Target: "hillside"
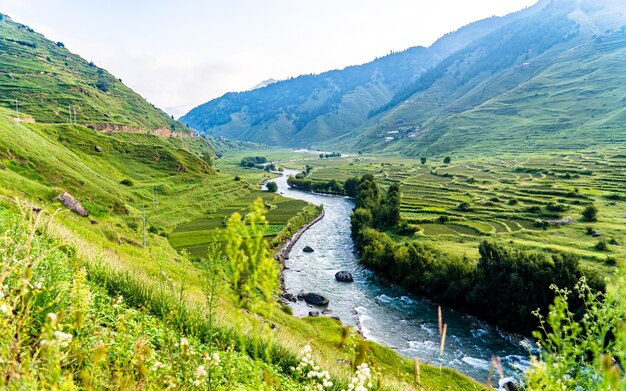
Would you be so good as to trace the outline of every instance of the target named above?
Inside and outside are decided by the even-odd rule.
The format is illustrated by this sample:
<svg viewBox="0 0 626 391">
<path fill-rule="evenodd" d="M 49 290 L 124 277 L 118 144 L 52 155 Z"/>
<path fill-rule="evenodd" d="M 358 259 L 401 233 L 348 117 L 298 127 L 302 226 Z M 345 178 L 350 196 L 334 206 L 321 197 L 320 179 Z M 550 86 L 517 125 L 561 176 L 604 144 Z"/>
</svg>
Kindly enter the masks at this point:
<svg viewBox="0 0 626 391">
<path fill-rule="evenodd" d="M 624 142 L 626 135 L 622 126 L 624 118 L 623 108 L 626 38 L 626 10 L 621 1 L 544 0 L 527 9 L 501 18 L 492 18 L 474 23 L 443 37 L 429 48 L 416 48 L 379 59 L 369 64 L 314 76 L 304 76 L 250 92 L 226 95 L 191 111 L 182 121 L 209 134 L 244 140 L 255 140 L 277 145 L 315 147 L 320 149 L 396 153 L 414 156 L 432 156 L 446 153 L 479 154 L 498 152 L 524 153 L 533 150 L 578 149 Z M 395 75 L 393 81 L 374 78 L 365 84 L 349 86 L 355 90 L 344 94 L 347 88 L 340 85 L 329 95 L 329 88 L 319 86 L 343 75 L 364 74 L 381 68 L 384 75 Z M 421 63 L 414 59 L 412 72 L 398 60 L 407 58 L 421 52 Z M 374 99 L 371 91 L 381 92 Z"/>
<path fill-rule="evenodd" d="M 55 43 L 47 39 L 27 26 L 13 22 L 8 16 L 0 14 L 0 106 L 15 110 L 17 101 L 21 118 L 44 123 L 70 123 L 70 109 L 78 124 L 90 124 L 96 127 L 101 124 L 127 125 L 141 130 L 168 129 L 181 132 L 188 131 L 186 127 L 149 103 L 139 95 L 124 85 L 122 81 L 96 65 L 67 50 L 61 42 Z"/>
<path fill-rule="evenodd" d="M 622 7 L 614 2 L 607 2 L 600 8 L 589 8 L 590 2 L 582 2 L 577 5 L 569 1 L 549 2 L 542 11 L 506 25 L 446 59 L 396 96 L 386 105 L 370 113 L 372 117 L 370 124 L 344 137 L 345 145 L 372 151 L 393 151 L 415 156 L 428 156 L 454 152 L 462 153 L 525 152 L 533 150 L 580 149 L 623 142 L 626 137 L 623 127 L 623 107 L 626 42 L 625 28 L 617 27 L 626 22 L 626 17 L 616 20 L 604 18 L 606 10 Z"/>
<path fill-rule="evenodd" d="M 420 75 L 437 64 L 449 55 L 503 25 L 526 14 L 535 12 L 534 7 L 505 17 L 494 17 L 476 22 L 444 36 L 429 48 L 415 47 L 385 56 L 365 64 L 327 72 L 317 75 L 305 75 L 271 84 L 263 88 L 237 93 L 230 93 L 197 107 L 181 118 L 183 122 L 194 128 L 215 136 L 223 136 L 233 139 L 259 142 L 271 145 L 309 147 L 337 137 L 366 123 L 370 112 L 378 109 L 409 85 L 417 81 Z"/>
</svg>

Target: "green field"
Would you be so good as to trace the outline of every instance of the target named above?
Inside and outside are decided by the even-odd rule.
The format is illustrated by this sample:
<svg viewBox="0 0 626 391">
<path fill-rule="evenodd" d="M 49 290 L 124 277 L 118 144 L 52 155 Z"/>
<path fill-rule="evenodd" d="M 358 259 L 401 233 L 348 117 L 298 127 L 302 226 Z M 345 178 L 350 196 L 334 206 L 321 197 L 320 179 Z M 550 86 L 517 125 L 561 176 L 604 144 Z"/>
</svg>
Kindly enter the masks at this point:
<svg viewBox="0 0 626 391">
<path fill-rule="evenodd" d="M 262 198 L 268 210 L 267 217 L 269 225 L 265 235 L 270 241 L 284 230 L 290 219 L 302 212 L 308 204 L 304 201 L 288 199 L 277 194 L 263 191 L 253 191 L 247 195 L 219 209 L 200 218 L 179 226 L 169 235 L 169 240 L 172 247 L 179 251 L 185 250 L 195 258 L 205 258 L 208 246 L 214 240 L 221 243 L 226 222 L 231 215 L 236 212 L 241 215 L 245 215 L 250 204 L 257 198 Z"/>
<path fill-rule="evenodd" d="M 419 160 L 388 156 L 362 156 L 338 159 L 325 159 L 307 163 L 315 167 L 309 178 L 313 180 L 345 179 L 366 173 L 373 173 L 383 186 L 400 181 L 402 196 L 401 216 L 414 230 L 416 234 L 408 236 L 391 233 L 399 241 L 416 240 L 430 242 L 443 249 L 476 258 L 479 241 L 492 238 L 530 248 L 553 252 L 571 252 L 579 255 L 594 267 L 605 269 L 617 259 L 625 259 L 626 219 L 626 155 L 610 152 L 585 152 L 545 154 L 541 157 L 518 156 L 451 160 L 451 164 L 429 161 L 422 165 Z M 592 222 L 584 221 L 580 212 L 590 203 L 599 208 L 598 221 Z M 542 228 L 537 221 L 572 219 L 572 224 Z M 608 243 L 609 251 L 599 251 L 595 247 L 601 239 Z M 303 163 L 282 163 L 287 167 L 302 169 Z M 587 234 L 588 226 L 602 235 L 597 238 Z M 461 210 L 461 203 L 467 203 L 468 208 Z"/>
</svg>

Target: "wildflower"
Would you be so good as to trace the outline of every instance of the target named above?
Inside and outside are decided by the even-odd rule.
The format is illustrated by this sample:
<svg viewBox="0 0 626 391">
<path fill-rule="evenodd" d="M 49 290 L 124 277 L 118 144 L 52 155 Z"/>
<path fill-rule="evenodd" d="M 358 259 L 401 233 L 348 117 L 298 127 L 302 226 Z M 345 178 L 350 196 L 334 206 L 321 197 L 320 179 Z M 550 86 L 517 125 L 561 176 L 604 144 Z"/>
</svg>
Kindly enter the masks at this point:
<svg viewBox="0 0 626 391">
<path fill-rule="evenodd" d="M 4 303 L 0 305 L 0 313 L 7 315 L 10 315 L 12 312 L 13 308 L 5 303 Z"/>
<path fill-rule="evenodd" d="M 53 335 L 61 347 L 67 347 L 72 339 L 73 335 L 59 331 L 55 331 Z"/>
<path fill-rule="evenodd" d="M 205 377 L 207 376 L 207 372 L 204 366 L 203 365 L 199 365 L 194 372 L 194 376 L 196 379 L 200 379 Z"/>
<path fill-rule="evenodd" d="M 157 361 L 153 364 L 152 369 L 154 371 L 156 371 L 162 368 L 165 368 L 165 364 L 164 364 L 159 361 Z"/>
<path fill-rule="evenodd" d="M 47 317 L 50 322 L 50 323 L 53 327 L 56 326 L 58 319 L 58 315 L 55 313 L 49 313 L 48 312 Z"/>
</svg>

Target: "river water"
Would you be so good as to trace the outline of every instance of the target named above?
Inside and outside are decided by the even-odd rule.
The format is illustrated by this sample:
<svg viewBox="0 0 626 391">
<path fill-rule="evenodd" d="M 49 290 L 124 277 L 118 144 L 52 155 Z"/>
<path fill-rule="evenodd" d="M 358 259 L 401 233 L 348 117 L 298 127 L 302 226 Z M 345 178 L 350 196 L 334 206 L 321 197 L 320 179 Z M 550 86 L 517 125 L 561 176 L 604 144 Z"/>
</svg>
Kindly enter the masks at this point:
<svg viewBox="0 0 626 391">
<path fill-rule="evenodd" d="M 358 260 L 350 234 L 350 217 L 353 207 L 353 201 L 346 197 L 316 194 L 290 189 L 286 183 L 287 175 L 298 172 L 287 170 L 284 176 L 275 179 L 280 193 L 289 198 L 300 199 L 317 205 L 324 204 L 325 216 L 305 232 L 293 248 L 287 261 L 284 276 L 286 289 L 295 295 L 301 290 L 323 294 L 330 302 L 328 309 L 344 323 L 357 325 L 366 338 L 390 347 L 404 356 L 412 359 L 418 357 L 421 361 L 453 368 L 483 383 L 487 380 L 492 355 L 500 355 L 505 373 L 510 376 L 520 372 L 529 364 L 527 350 L 507 335 L 500 332 L 490 325 L 451 309 L 442 308 L 443 320 L 447 325 L 447 335 L 444 353 L 440 362 L 439 356 L 440 338 L 438 334 L 438 309 L 436 305 L 424 299 L 412 296 L 402 289 L 376 277 L 372 272 L 358 265 Z M 296 316 L 307 316 L 309 311 L 322 309 L 311 308 L 303 301 L 291 304 Z M 340 270 L 350 271 L 354 278 L 354 283 L 339 283 L 333 276 Z M 306 253 L 301 250 L 308 245 L 314 249 L 314 253 Z"/>
</svg>

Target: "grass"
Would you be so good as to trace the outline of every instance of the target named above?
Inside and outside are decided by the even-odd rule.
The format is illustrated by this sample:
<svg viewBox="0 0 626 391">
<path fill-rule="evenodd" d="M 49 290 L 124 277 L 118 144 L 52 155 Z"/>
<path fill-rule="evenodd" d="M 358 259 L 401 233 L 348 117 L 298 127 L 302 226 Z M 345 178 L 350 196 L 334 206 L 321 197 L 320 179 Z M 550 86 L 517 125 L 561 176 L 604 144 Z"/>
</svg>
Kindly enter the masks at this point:
<svg viewBox="0 0 626 391">
<path fill-rule="evenodd" d="M 395 156 L 363 156 L 306 162 L 315 167 L 309 177 L 313 180 L 345 179 L 352 176 L 372 173 L 383 186 L 399 181 L 402 193 L 401 215 L 417 232 L 415 236 L 393 236 L 399 241 L 416 240 L 424 241 L 451 252 L 477 256 L 476 246 L 481 239 L 490 238 L 514 243 L 523 247 L 539 249 L 549 252 L 570 252 L 581 256 L 588 265 L 606 272 L 612 270 L 604 265 L 608 258 L 626 259 L 626 249 L 620 240 L 625 234 L 626 204 L 620 196 L 626 184 L 626 161 L 622 155 L 610 150 L 599 152 L 554 152 L 541 157 L 530 155 L 511 155 L 488 158 L 453 158 L 450 165 L 428 160 L 424 166 L 417 160 Z M 607 239 L 614 238 L 620 244 L 609 246 L 609 252 L 597 251 L 594 247 L 598 240 L 585 233 L 588 226 L 592 226 Z M 589 204 L 595 204 L 600 210 L 598 222 L 585 222 L 580 213 Z M 536 225 L 536 220 L 552 220 L 572 218 L 573 224 L 543 229 Z M 305 164 L 297 162 L 280 163 L 289 168 L 302 169 Z M 457 208 L 463 202 L 469 203 L 470 209 L 463 212 Z M 439 222 L 440 217 L 446 217 L 448 222 Z M 551 210 L 553 204 L 563 210 Z"/>
<path fill-rule="evenodd" d="M 46 123 L 69 123 L 70 109 L 76 112 L 76 122 L 80 124 L 89 124 L 102 123 L 124 125 L 146 130 L 162 128 L 188 132 L 188 128 L 153 106 L 105 70 L 57 45 L 26 26 L 14 22 L 1 15 L 0 20 L 0 82 L 0 106 L 14 110 L 17 98 L 22 119 Z"/>
</svg>

